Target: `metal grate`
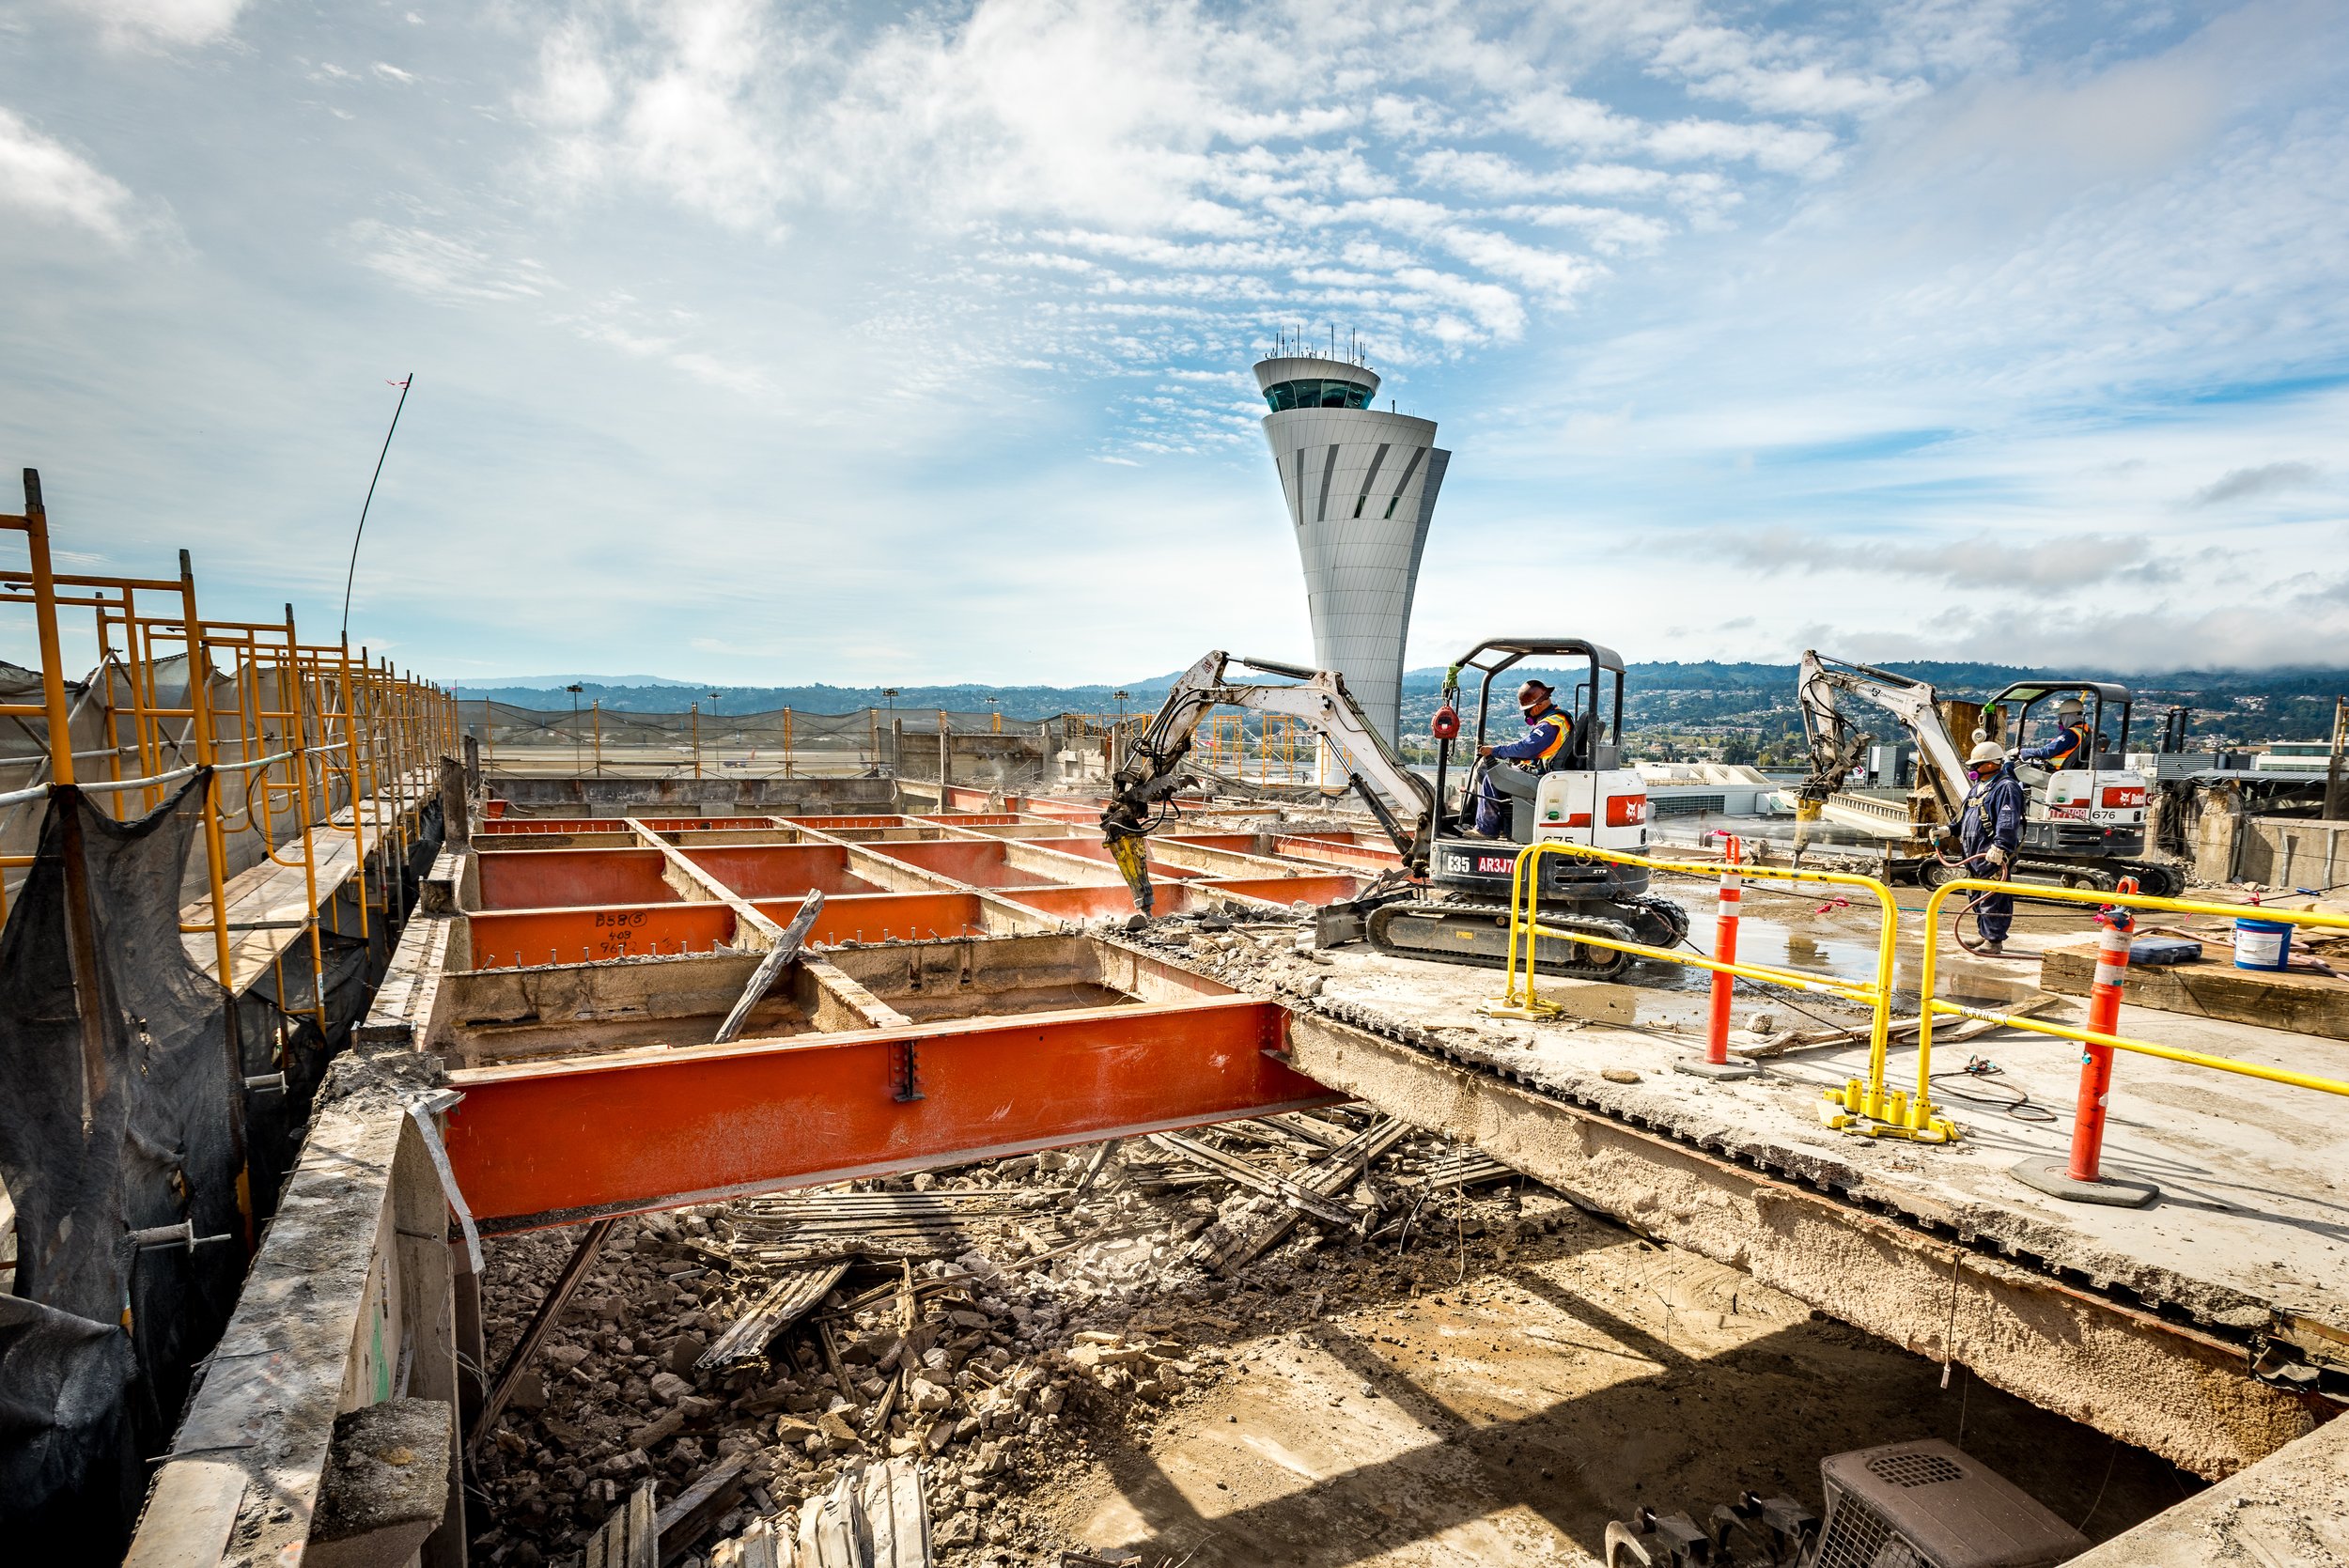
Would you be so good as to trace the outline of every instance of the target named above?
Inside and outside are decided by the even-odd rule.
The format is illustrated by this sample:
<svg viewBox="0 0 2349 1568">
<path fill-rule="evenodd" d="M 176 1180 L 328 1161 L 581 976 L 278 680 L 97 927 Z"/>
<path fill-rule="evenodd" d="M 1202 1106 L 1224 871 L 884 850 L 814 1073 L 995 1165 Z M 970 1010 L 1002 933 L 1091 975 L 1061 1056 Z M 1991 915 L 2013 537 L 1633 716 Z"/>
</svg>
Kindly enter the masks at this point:
<svg viewBox="0 0 2349 1568">
<path fill-rule="evenodd" d="M 1692 792 L 1674 792 L 1650 796 L 1650 814 L 1657 818 L 1724 813 L 1726 809 L 1725 796 L 1721 794 L 1703 794 Z"/>
<path fill-rule="evenodd" d="M 1881 1514 L 1848 1492 L 1830 1490 L 1828 1513 L 1811 1568 L 1929 1568 L 1906 1541 L 1898 1535 Z"/>
<path fill-rule="evenodd" d="M 1914 1452 L 1881 1454 L 1867 1461 L 1867 1468 L 1879 1479 L 1905 1487 L 1915 1487 L 1963 1480 L 1964 1470 L 1953 1462 L 1939 1454 Z"/>
</svg>

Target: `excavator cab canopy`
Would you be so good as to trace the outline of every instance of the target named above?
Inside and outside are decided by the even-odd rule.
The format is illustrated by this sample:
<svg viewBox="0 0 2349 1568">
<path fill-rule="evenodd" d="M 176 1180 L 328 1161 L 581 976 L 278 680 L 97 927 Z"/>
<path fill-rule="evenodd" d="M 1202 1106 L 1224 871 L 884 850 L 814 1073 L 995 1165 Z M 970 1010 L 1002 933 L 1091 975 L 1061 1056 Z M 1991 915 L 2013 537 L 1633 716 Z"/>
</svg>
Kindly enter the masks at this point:
<svg viewBox="0 0 2349 1568">
<path fill-rule="evenodd" d="M 1983 703 L 1983 726 L 1988 738 L 1999 739 L 2011 750 L 2049 737 L 2055 732 L 2057 708 L 2066 697 L 2079 699 L 2095 743 L 2096 767 L 2118 767 L 2126 751 L 2134 700 L 2128 687 L 2115 682 L 2058 679 L 2014 682 Z M 2108 711 L 2116 717 L 2117 731 L 2108 732 L 2104 723 Z"/>
<path fill-rule="evenodd" d="M 1455 690 L 1461 670 L 1481 672 L 1475 745 L 1486 745 L 1495 678 L 1525 660 L 1563 659 L 1582 662 L 1587 670 L 1568 691 L 1555 693 L 1552 701 L 1575 722 L 1569 766 L 1580 769 L 1611 766 L 1620 737 L 1626 670 L 1619 655 L 1608 647 L 1579 639 L 1487 639 L 1455 660 L 1446 684 Z"/>
<path fill-rule="evenodd" d="M 1553 703 L 1573 720 L 1574 728 L 1563 767 L 1579 770 L 1610 768 L 1619 765 L 1619 749 L 1626 678 L 1622 657 L 1609 647 L 1577 638 L 1491 638 L 1480 643 L 1454 661 L 1447 674 L 1443 702 L 1455 702 L 1462 672 L 1474 671 L 1481 675 L 1473 741 L 1461 737 L 1472 759 L 1476 748 L 1487 744 L 1495 680 L 1528 660 L 1575 661 L 1584 667 L 1570 689 L 1553 691 Z M 1455 740 L 1439 739 L 1435 790 L 1439 801 L 1445 800 Z"/>
</svg>

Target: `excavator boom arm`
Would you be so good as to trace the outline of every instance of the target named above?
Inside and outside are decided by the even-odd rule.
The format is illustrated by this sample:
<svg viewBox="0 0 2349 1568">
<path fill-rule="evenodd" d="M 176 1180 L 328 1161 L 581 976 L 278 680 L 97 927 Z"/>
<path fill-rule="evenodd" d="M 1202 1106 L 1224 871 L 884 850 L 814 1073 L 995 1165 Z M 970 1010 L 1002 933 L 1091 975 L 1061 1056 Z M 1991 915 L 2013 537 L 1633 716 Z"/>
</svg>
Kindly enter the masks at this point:
<svg viewBox="0 0 2349 1568">
<path fill-rule="evenodd" d="M 1928 780 L 1941 804 L 1945 820 L 1954 821 L 1967 794 L 1965 761 L 1942 721 L 1932 685 L 1885 670 L 1825 657 L 1812 650 L 1804 653 L 1798 673 L 1797 698 L 1812 753 L 1811 769 L 1800 792 L 1804 800 L 1824 800 L 1859 762 L 1870 737 L 1855 731 L 1836 702 L 1839 691 L 1864 698 L 1894 716 L 1916 744 Z"/>
<path fill-rule="evenodd" d="M 1361 710 L 1338 674 L 1263 661 L 1237 660 L 1245 666 L 1298 677 L 1294 686 L 1236 681 L 1226 678 L 1231 657 L 1219 649 L 1203 657 L 1181 676 L 1112 778 L 1112 799 L 1100 817 L 1106 843 L 1134 893 L 1137 908 L 1147 914 L 1153 902 L 1143 839 L 1166 820 L 1165 803 L 1190 781 L 1182 769 L 1198 726 L 1212 708 L 1225 707 L 1299 721 L 1337 752 L 1353 787 L 1361 793 L 1410 866 L 1424 866 L 1437 812 L 1433 787 L 1404 765 Z"/>
</svg>

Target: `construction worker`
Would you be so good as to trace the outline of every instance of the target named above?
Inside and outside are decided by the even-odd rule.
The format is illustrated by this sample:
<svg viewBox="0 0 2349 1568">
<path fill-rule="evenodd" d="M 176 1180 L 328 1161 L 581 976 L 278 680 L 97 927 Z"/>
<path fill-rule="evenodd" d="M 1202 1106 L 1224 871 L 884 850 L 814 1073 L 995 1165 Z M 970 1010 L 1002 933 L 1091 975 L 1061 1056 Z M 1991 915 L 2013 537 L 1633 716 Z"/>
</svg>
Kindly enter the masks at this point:
<svg viewBox="0 0 2349 1568">
<path fill-rule="evenodd" d="M 1552 704 L 1553 688 L 1539 679 L 1527 679 L 1516 695 L 1529 731 L 1526 738 L 1504 746 L 1479 746 L 1479 756 L 1488 760 L 1478 793 L 1475 833 L 1485 838 L 1511 838 L 1507 821 L 1508 798 L 1533 799 L 1542 774 L 1563 768 L 1568 757 L 1574 720 Z"/>
<path fill-rule="evenodd" d="M 2084 706 L 2077 697 L 2066 697 L 2058 704 L 2056 714 L 2059 728 L 2055 734 L 2036 745 L 2016 753 L 2014 763 L 2041 766 L 2052 773 L 2087 765 L 2093 753 L 2091 731 L 2084 719 Z"/>
<path fill-rule="evenodd" d="M 2018 848 L 2027 796 L 2001 745 L 1986 739 L 1974 746 L 1966 768 L 1971 785 L 1957 829 L 1968 876 L 2005 880 Z M 1983 945 L 1974 951 L 1985 956 L 2002 957 L 2015 909 L 2011 894 L 1978 893 L 1969 907 L 1977 913 Z"/>
</svg>

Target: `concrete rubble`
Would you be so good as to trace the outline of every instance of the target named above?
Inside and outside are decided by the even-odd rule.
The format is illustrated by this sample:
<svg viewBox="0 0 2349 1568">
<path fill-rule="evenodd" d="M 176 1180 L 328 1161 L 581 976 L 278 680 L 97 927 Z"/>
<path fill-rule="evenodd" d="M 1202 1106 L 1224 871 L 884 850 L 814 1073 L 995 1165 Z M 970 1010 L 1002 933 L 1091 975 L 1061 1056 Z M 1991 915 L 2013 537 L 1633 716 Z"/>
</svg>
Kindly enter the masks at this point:
<svg viewBox="0 0 2349 1568">
<path fill-rule="evenodd" d="M 868 1464 L 917 1461 L 939 1562 L 1034 1561 L 1066 1545 L 1021 1505 L 1042 1479 L 1107 1440 L 1125 1441 L 1234 1374 L 1223 1350 L 1176 1325 L 1229 1334 L 1282 1298 L 1312 1314 L 1353 1292 L 1359 1271 L 1404 1271 L 1447 1284 L 1465 1272 L 1470 1242 L 1483 1251 L 1539 1234 L 1573 1211 L 1564 1201 L 1435 1138 L 1396 1130 L 1385 1152 L 1326 1206 L 1351 1221 L 1341 1226 L 1151 1141 L 1036 1155 L 794 1197 L 804 1211 L 827 1196 L 870 1210 L 868 1193 L 965 1200 L 959 1224 L 929 1232 L 829 1230 L 805 1248 L 776 1249 L 771 1199 L 621 1220 L 477 1458 L 489 1527 L 472 1542 L 476 1560 L 521 1568 L 574 1560 L 595 1527 L 647 1478 L 665 1502 L 713 1465 L 747 1454 L 745 1494 L 696 1550 L 671 1562 L 746 1561 L 730 1539 L 800 1540 L 806 1512 Z M 1380 1118 L 1343 1108 L 1205 1130 L 1184 1137 L 1277 1183 L 1291 1180 Z M 702 1366 L 711 1343 L 767 1296 L 775 1273 L 801 1265 L 813 1251 L 855 1262 L 848 1278 L 756 1358 L 723 1369 Z M 485 1288 L 492 1360 L 513 1342 L 568 1254 L 576 1232 L 550 1232 L 490 1242 Z M 1226 1279 L 1210 1266 L 1229 1238 L 1272 1230 L 1280 1241 Z"/>
</svg>

